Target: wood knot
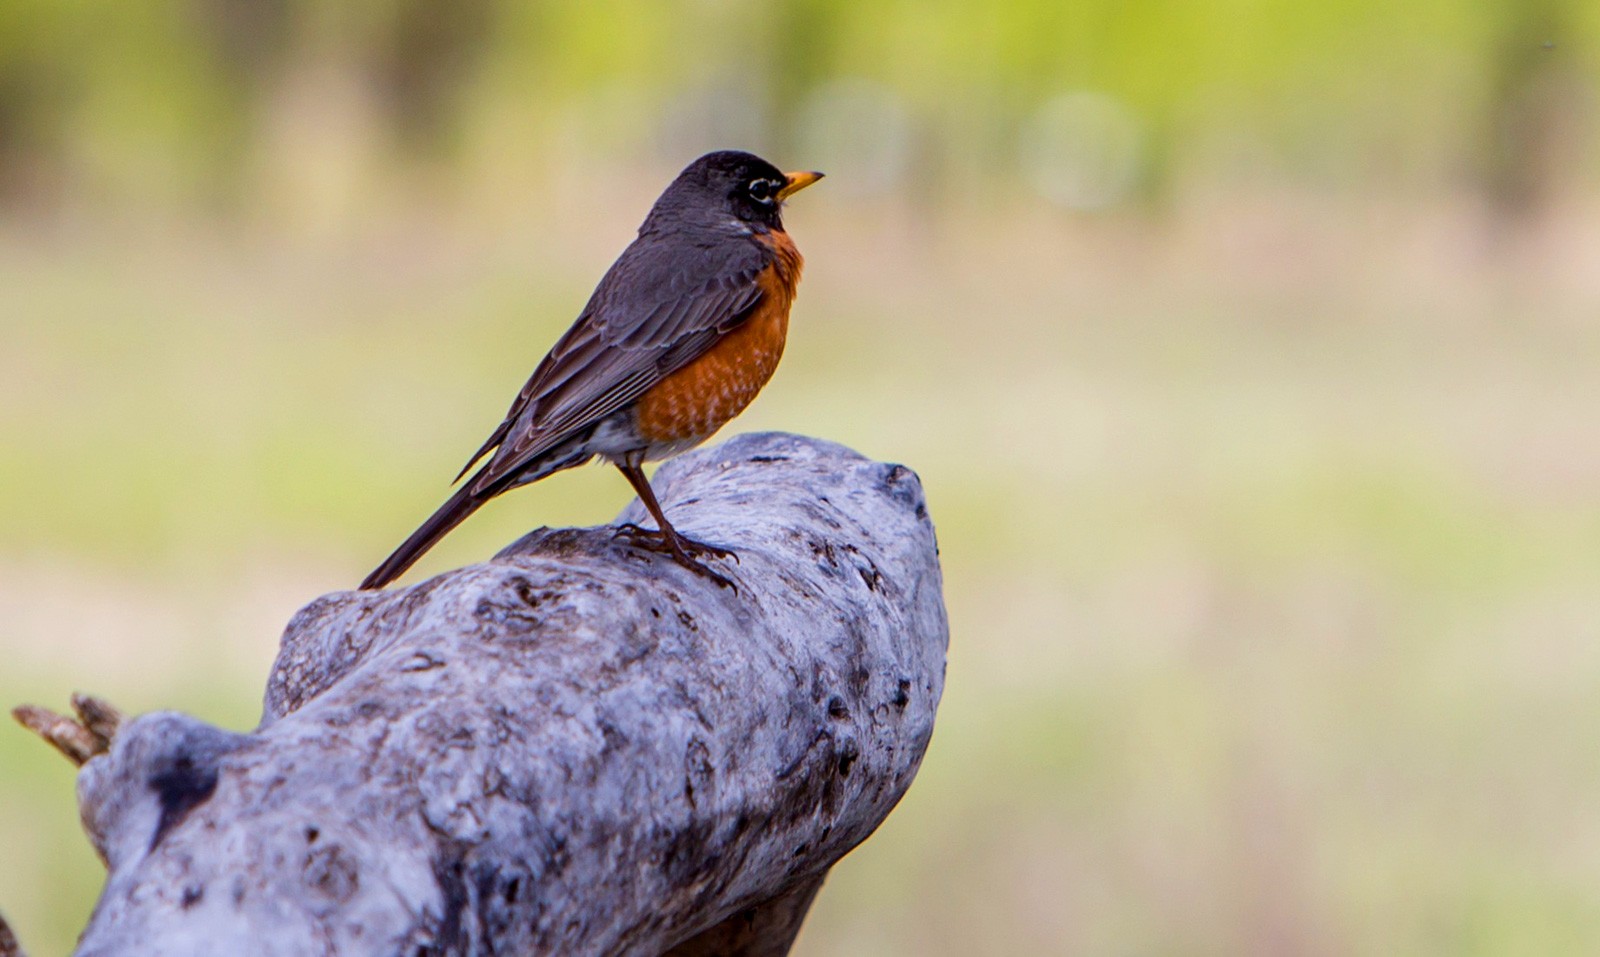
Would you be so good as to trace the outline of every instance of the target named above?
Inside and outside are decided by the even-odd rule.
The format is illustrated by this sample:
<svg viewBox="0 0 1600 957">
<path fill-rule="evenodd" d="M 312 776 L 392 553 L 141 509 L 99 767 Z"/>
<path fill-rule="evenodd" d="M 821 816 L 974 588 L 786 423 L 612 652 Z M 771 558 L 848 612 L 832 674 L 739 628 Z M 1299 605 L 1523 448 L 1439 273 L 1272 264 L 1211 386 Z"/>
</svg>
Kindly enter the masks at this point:
<svg viewBox="0 0 1600 957">
<path fill-rule="evenodd" d="M 336 903 L 344 903 L 354 895 L 359 886 L 358 868 L 338 844 L 325 844 L 308 852 L 303 868 L 303 877 L 306 885 L 322 896 Z"/>
</svg>

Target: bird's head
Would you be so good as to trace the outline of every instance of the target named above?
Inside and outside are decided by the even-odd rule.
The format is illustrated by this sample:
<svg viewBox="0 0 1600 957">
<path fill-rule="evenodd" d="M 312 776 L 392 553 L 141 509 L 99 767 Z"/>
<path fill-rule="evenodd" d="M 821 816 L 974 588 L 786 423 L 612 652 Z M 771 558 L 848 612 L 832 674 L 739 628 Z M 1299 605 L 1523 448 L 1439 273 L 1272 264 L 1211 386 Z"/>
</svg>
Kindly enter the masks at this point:
<svg viewBox="0 0 1600 957">
<path fill-rule="evenodd" d="M 823 173 L 808 171 L 786 173 L 752 153 L 730 150 L 713 152 L 700 157 L 683 170 L 658 199 L 646 224 L 661 217 L 694 222 L 740 222 L 758 230 L 782 229 L 781 214 L 783 203 L 788 197 L 822 178 Z"/>
</svg>

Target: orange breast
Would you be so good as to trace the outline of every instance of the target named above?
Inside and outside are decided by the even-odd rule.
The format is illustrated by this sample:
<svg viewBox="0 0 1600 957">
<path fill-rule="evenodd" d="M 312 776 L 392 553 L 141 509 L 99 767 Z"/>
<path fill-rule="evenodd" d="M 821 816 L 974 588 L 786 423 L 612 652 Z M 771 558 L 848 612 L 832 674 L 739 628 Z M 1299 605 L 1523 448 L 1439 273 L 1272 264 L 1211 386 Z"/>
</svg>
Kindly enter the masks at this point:
<svg viewBox="0 0 1600 957">
<path fill-rule="evenodd" d="M 635 426 L 640 437 L 653 444 L 677 444 L 701 442 L 742 411 L 750 403 L 773 374 L 779 362 L 786 340 L 788 316 L 804 261 L 787 235 L 776 231 L 765 237 L 778 255 L 773 266 L 759 279 L 765 294 L 748 319 L 717 342 L 706 353 L 670 375 L 646 392 L 637 403 Z"/>
</svg>

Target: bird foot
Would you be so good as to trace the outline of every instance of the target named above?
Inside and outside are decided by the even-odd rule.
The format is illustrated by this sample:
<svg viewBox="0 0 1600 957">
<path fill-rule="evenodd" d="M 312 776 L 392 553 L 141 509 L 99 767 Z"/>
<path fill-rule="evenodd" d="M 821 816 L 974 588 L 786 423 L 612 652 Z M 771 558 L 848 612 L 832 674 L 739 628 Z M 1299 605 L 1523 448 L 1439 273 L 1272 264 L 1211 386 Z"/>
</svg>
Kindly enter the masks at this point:
<svg viewBox="0 0 1600 957">
<path fill-rule="evenodd" d="M 712 570 L 700 559 L 707 557 L 714 559 L 732 558 L 735 563 L 739 561 L 736 553 L 731 550 L 693 540 L 676 533 L 665 534 L 661 531 L 644 528 L 632 523 L 624 523 L 615 530 L 614 537 L 627 545 L 656 553 L 670 555 L 683 567 L 722 586 L 739 591 L 732 580 Z"/>
</svg>

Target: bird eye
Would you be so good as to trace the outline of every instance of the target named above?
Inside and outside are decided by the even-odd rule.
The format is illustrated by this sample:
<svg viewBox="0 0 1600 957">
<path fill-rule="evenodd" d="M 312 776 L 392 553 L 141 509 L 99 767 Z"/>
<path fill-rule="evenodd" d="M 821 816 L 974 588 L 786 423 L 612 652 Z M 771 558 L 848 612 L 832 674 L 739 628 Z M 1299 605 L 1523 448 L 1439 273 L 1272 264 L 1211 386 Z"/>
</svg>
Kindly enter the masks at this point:
<svg viewBox="0 0 1600 957">
<path fill-rule="evenodd" d="M 771 179 L 756 179 L 749 183 L 747 190 L 752 199 L 761 203 L 766 204 L 771 202 L 776 192 L 777 184 Z"/>
</svg>

